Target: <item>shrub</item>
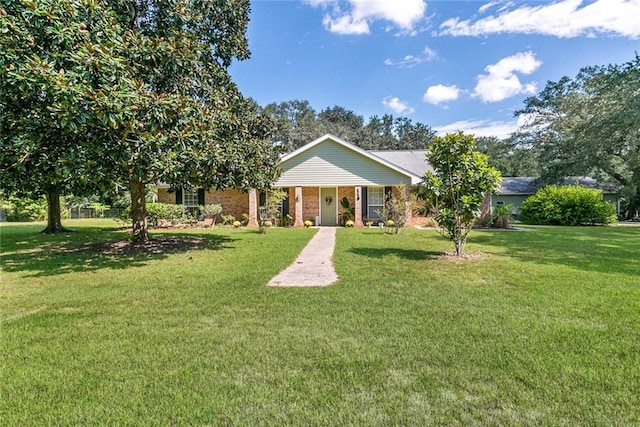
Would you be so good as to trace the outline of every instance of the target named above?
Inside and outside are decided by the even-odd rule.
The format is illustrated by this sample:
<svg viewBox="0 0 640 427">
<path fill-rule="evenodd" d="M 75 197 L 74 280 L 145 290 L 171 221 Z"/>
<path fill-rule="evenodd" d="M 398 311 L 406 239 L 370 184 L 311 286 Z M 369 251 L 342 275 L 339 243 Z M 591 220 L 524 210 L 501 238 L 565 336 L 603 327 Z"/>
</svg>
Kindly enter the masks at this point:
<svg viewBox="0 0 640 427">
<path fill-rule="evenodd" d="M 354 225 L 354 221 L 352 220 L 347 220 L 345 223 L 345 227 L 353 227 Z"/>
<path fill-rule="evenodd" d="M 400 229 L 404 229 L 410 217 L 410 215 L 417 203 L 416 197 L 408 191 L 405 185 L 399 185 L 396 192 L 392 192 L 386 199 L 382 211 L 377 212 L 385 221 L 385 225 L 390 228 L 397 234 Z"/>
<path fill-rule="evenodd" d="M 520 217 L 523 222 L 531 224 L 553 225 L 607 224 L 616 221 L 615 208 L 612 204 L 602 201 L 602 190 L 588 189 L 576 184 L 571 186 L 560 186 L 552 185 L 544 187 L 525 200 L 520 208 Z"/>
<path fill-rule="evenodd" d="M 190 214 L 184 205 L 161 203 L 146 203 L 147 217 L 148 225 L 154 227 L 158 226 L 159 220 L 166 220 L 175 224 L 190 218 Z"/>
<path fill-rule="evenodd" d="M 235 216 L 231 215 L 222 215 L 222 220 L 223 220 L 222 224 L 223 226 L 228 225 L 232 225 L 236 220 Z"/>
<path fill-rule="evenodd" d="M 513 210 L 513 204 L 509 203 L 505 203 L 507 204 L 496 205 L 493 210 L 493 226 L 496 228 L 503 228 L 505 229 L 510 228 L 510 224 Z"/>
<path fill-rule="evenodd" d="M 2 201 L 2 206 L 6 211 L 6 217 L 7 221 L 25 222 L 26 221 L 44 221 L 47 217 L 47 203 L 44 197 L 34 199 L 28 198 L 9 197 L 7 201 Z"/>
<path fill-rule="evenodd" d="M 205 204 L 198 207 L 200 215 L 200 219 L 214 218 L 221 213 L 223 209 L 221 204 Z"/>
<path fill-rule="evenodd" d="M 351 206 L 348 197 L 344 196 L 341 201 L 341 205 L 343 209 L 343 211 L 339 214 L 342 220 L 346 227 L 346 223 L 350 220 L 353 220 L 355 217 L 355 206 Z"/>
<path fill-rule="evenodd" d="M 234 228 L 239 228 L 242 224 L 241 222 L 236 220 L 237 221 L 234 221 L 232 225 L 233 225 Z"/>
</svg>

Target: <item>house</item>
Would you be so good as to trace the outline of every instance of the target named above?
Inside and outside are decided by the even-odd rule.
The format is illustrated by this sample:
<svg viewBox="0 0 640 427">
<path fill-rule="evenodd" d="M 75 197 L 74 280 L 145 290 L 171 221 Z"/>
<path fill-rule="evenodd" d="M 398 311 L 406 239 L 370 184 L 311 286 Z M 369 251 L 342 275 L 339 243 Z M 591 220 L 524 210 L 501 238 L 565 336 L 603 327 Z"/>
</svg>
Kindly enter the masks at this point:
<svg viewBox="0 0 640 427">
<path fill-rule="evenodd" d="M 513 215 L 519 214 L 519 208 L 526 198 L 534 194 L 541 188 L 547 185 L 539 180 L 537 177 L 503 177 L 501 185 L 494 196 L 491 197 L 491 204 L 492 208 L 496 206 L 511 203 L 513 206 Z M 619 212 L 619 197 L 616 188 L 608 184 L 599 182 L 592 178 L 588 177 L 568 177 L 561 180 L 558 185 L 571 185 L 578 184 L 582 187 L 603 190 L 603 201 L 614 203 L 616 207 L 616 212 Z"/>
<path fill-rule="evenodd" d="M 281 206 L 281 216 L 291 215 L 294 227 L 303 227 L 305 221 L 310 220 L 316 225 L 340 225 L 341 201 L 345 196 L 354 210 L 354 226 L 362 226 L 365 220 L 378 220 L 387 195 L 404 185 L 407 191 L 414 184 L 418 184 L 430 167 L 426 161 L 426 150 L 386 151 L 368 151 L 347 142 L 333 135 L 327 134 L 282 157 L 280 163 L 282 174 L 272 187 L 284 190 L 287 195 Z M 158 185 L 158 202 L 183 204 L 190 207 L 206 204 L 222 204 L 224 215 L 232 215 L 238 220 L 248 215 L 248 226 L 257 226 L 259 206 L 264 203 L 264 195 L 255 190 L 244 192 L 234 189 L 222 191 L 198 189 L 170 191 L 168 185 Z M 512 203 L 516 215 L 522 202 L 544 185 L 534 177 L 503 177 L 501 186 L 495 196 L 488 197 L 485 205 L 487 213 L 497 205 Z M 615 188 L 587 177 L 569 177 L 562 182 L 567 185 L 578 183 L 584 187 L 602 189 L 605 201 L 615 202 L 618 207 L 618 196 Z"/>
<path fill-rule="evenodd" d="M 294 226 L 302 227 L 307 219 L 318 225 L 336 225 L 340 223 L 341 201 L 345 196 L 355 211 L 354 224 L 360 227 L 365 219 L 373 220 L 380 219 L 379 211 L 383 208 L 386 195 L 404 185 L 407 190 L 414 184 L 418 184 L 427 168 L 424 151 L 366 151 L 335 136 L 327 134 L 282 157 L 280 163 L 282 174 L 272 187 L 284 189 L 288 196 L 282 204 L 282 215 L 291 215 Z M 179 203 L 189 206 L 217 203 L 223 205 L 223 213 L 240 219 L 245 214 L 249 216 L 248 226 L 257 226 L 258 212 L 261 196 L 255 189 L 247 194 L 237 190 L 211 191 L 199 189 L 170 192 L 168 186 L 159 185 L 158 190 L 158 202 Z"/>
</svg>

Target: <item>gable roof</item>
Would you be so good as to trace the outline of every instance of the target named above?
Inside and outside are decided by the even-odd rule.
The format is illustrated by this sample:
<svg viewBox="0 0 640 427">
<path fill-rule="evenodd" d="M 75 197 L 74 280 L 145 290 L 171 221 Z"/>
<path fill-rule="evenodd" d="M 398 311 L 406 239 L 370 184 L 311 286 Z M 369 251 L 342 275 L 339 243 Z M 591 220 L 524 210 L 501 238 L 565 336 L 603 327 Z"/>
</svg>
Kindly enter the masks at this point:
<svg viewBox="0 0 640 427">
<path fill-rule="evenodd" d="M 326 134 L 292 152 L 285 155 L 281 158 L 281 164 L 284 170 L 287 163 L 295 163 L 296 158 L 305 156 L 303 155 L 312 150 L 321 144 L 329 142 L 336 144 L 351 153 L 361 156 L 377 165 L 390 170 L 407 178 L 413 184 L 420 182 L 421 176 L 383 157 L 372 153 L 354 145 L 340 138 L 330 134 Z"/>
<path fill-rule="evenodd" d="M 426 150 L 387 150 L 383 151 L 370 151 L 371 154 L 386 160 L 422 178 L 427 171 L 433 171 L 433 169 L 427 161 L 425 156 L 428 151 Z"/>
<path fill-rule="evenodd" d="M 496 195 L 528 195 L 535 194 L 537 190 L 548 184 L 541 181 L 536 177 L 503 177 L 501 186 L 497 191 Z M 613 194 L 617 193 L 616 188 L 606 183 L 601 183 L 590 177 L 565 177 L 557 185 L 569 185 L 578 184 L 583 187 L 602 190 L 604 194 Z"/>
</svg>

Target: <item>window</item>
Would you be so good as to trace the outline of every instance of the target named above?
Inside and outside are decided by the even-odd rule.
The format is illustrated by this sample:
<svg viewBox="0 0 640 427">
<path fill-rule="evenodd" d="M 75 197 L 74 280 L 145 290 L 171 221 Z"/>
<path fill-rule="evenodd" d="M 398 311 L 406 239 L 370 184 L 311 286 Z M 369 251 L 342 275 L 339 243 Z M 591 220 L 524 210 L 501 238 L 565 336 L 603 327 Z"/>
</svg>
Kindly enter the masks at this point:
<svg viewBox="0 0 640 427">
<path fill-rule="evenodd" d="M 381 213 L 384 207 L 385 195 L 384 187 L 368 187 L 367 192 L 367 205 L 367 217 L 370 219 L 381 219 Z M 376 212 L 379 211 L 380 213 Z"/>
<path fill-rule="evenodd" d="M 197 189 L 193 189 L 191 190 L 184 190 L 183 193 L 183 204 L 187 207 L 197 207 L 198 205 L 198 193 Z"/>
</svg>

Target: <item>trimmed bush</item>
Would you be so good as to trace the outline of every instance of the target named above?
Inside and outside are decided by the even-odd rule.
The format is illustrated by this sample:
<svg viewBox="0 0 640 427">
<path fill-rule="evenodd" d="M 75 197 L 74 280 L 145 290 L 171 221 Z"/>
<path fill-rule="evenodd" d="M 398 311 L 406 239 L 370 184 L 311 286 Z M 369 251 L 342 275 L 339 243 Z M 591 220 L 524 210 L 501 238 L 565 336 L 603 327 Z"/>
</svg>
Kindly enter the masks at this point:
<svg viewBox="0 0 640 427">
<path fill-rule="evenodd" d="M 163 203 L 146 203 L 147 219 L 149 226 L 154 227 L 158 226 L 159 220 L 165 220 L 175 224 L 184 221 L 189 215 L 187 209 L 184 205 Z"/>
<path fill-rule="evenodd" d="M 550 225 L 608 224 L 616 221 L 615 207 L 610 203 L 604 203 L 601 190 L 585 188 L 577 184 L 570 186 L 549 185 L 539 190 L 533 195 L 526 199 L 520 207 L 520 218 L 523 222 L 531 224 Z"/>
</svg>

